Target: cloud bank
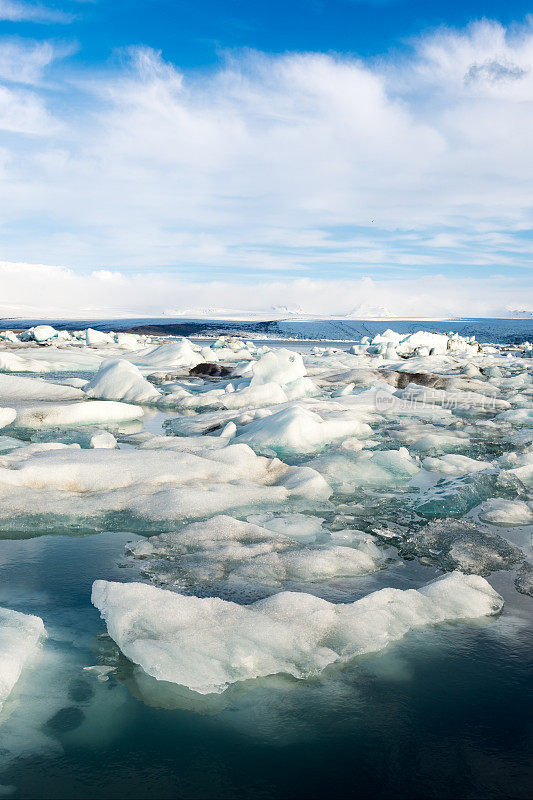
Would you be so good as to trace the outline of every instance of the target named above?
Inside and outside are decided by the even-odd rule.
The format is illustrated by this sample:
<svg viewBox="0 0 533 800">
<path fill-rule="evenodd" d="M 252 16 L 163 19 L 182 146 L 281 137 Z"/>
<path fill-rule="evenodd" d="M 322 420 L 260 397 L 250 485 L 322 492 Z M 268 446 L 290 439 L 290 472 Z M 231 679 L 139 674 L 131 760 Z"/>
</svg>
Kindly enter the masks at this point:
<svg viewBox="0 0 533 800">
<path fill-rule="evenodd" d="M 473 317 L 510 316 L 510 312 L 526 309 L 521 292 L 514 281 L 500 275 L 491 276 L 484 280 L 484 292 L 480 294 L 479 279 L 451 278 L 441 275 L 396 279 L 373 279 L 369 277 L 336 280 L 307 278 L 285 279 L 281 276 L 251 283 L 234 280 L 218 280 L 198 281 L 183 279 L 174 274 L 137 272 L 128 274 L 102 269 L 84 275 L 72 269 L 33 264 L 0 262 L 0 283 L 2 290 L 0 301 L 0 318 L 102 318 L 152 316 L 230 316 L 245 317 L 259 315 L 268 318 L 287 317 L 286 310 L 320 316 L 364 318 L 392 314 L 398 317 L 429 318 L 460 316 Z"/>
<path fill-rule="evenodd" d="M 1 307 L 33 305 L 27 281 L 31 263 L 64 264 L 72 270 L 46 272 L 56 294 L 45 301 L 51 305 L 85 302 L 94 307 L 139 309 L 145 297 L 154 313 L 180 306 L 255 307 L 259 284 L 264 307 L 291 299 L 310 313 L 337 313 L 360 302 L 391 306 L 401 314 L 495 313 L 508 305 L 533 307 L 531 239 L 532 219 L 533 29 L 530 23 L 508 30 L 496 22 L 480 21 L 461 31 L 444 29 L 419 37 L 403 55 L 371 60 L 312 53 L 269 55 L 253 52 L 225 54 L 216 70 L 183 72 L 156 52 L 138 47 L 120 55 L 103 69 L 74 67 L 68 57 L 75 48 L 64 43 L 0 39 L 0 209 Z M 193 297 L 194 291 L 208 299 L 207 304 Z"/>
</svg>

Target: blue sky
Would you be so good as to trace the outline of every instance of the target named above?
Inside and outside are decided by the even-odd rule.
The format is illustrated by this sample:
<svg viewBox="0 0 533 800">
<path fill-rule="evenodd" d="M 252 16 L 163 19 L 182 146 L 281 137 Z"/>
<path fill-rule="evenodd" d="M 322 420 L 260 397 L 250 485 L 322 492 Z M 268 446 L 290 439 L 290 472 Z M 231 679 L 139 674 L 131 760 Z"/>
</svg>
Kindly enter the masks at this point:
<svg viewBox="0 0 533 800">
<path fill-rule="evenodd" d="M 487 18 L 497 20 L 506 25 L 521 21 L 531 12 L 531 3 L 521 1 L 481 0 L 430 0 L 289 0 L 101 0 L 82 2 L 68 1 L 45 4 L 51 12 L 46 31 L 39 30 L 39 24 L 11 22 L 4 32 L 27 36 L 72 36 L 82 45 L 76 60 L 86 64 L 105 62 L 117 48 L 139 44 L 163 50 L 164 57 L 186 68 L 213 66 L 218 62 L 220 50 L 246 47 L 272 53 L 291 51 L 341 52 L 368 57 L 404 48 L 411 37 L 438 26 L 464 27 L 474 19 Z M 70 19 L 65 32 L 66 18 L 54 25 L 54 11 Z M 30 7 L 43 8 L 44 4 L 16 3 Z"/>
<path fill-rule="evenodd" d="M 532 222 L 533 26 L 524 2 L 409 2 L 405 0 L 254 0 L 97 0 L 32 3 L 21 0 L 0 1 L 0 313 L 171 313 L 208 308 L 257 311 L 282 304 L 316 314 L 373 313 L 382 306 L 397 315 L 504 314 L 514 309 L 533 309 L 531 237 Z"/>
</svg>

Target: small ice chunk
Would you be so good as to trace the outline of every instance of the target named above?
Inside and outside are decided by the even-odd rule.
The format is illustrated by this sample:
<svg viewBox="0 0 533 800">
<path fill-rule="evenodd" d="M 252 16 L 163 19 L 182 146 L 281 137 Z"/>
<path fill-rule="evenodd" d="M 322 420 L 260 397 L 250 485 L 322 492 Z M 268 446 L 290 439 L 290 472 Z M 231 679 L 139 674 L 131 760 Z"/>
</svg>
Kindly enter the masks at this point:
<svg viewBox="0 0 533 800">
<path fill-rule="evenodd" d="M 162 396 L 159 390 L 143 377 L 139 369 L 132 363 L 123 359 L 106 359 L 101 364 L 97 373 L 83 388 L 88 397 L 108 400 L 123 401 L 129 403 L 153 403 Z"/>
<path fill-rule="evenodd" d="M 353 436 L 368 437 L 372 432 L 367 424 L 354 417 L 342 415 L 325 419 L 313 412 L 298 405 L 291 405 L 263 419 L 257 419 L 244 426 L 238 433 L 235 441 L 248 443 L 257 452 L 267 452 L 303 454 L 316 452 L 334 440 Z"/>
<path fill-rule="evenodd" d="M 530 504 L 520 500 L 509 500 L 502 498 L 491 498 L 484 502 L 479 511 L 479 517 L 484 521 L 496 525 L 503 526 L 528 525 L 533 524 L 533 510 Z"/>
<path fill-rule="evenodd" d="M 518 592 L 533 597 L 533 562 L 525 561 L 519 571 L 515 580 L 515 586 Z"/>
<path fill-rule="evenodd" d="M 90 448 L 96 448 L 113 449 L 117 447 L 117 440 L 110 432 L 106 431 L 98 431 L 91 437 L 90 442 Z"/>
<path fill-rule="evenodd" d="M 475 472 L 493 468 L 493 465 L 489 462 L 479 461 L 460 454 L 445 454 L 438 458 L 428 457 L 424 458 L 422 462 L 423 468 L 428 471 L 441 473 L 446 475 L 457 476 L 466 475 Z"/>
<path fill-rule="evenodd" d="M 0 611 L 0 710 L 19 678 L 24 667 L 35 655 L 41 641 L 46 635 L 43 621 L 39 617 L 22 613 L 2 607 Z"/>
<path fill-rule="evenodd" d="M 0 428 L 4 428 L 13 422 L 16 417 L 16 410 L 12 408 L 6 407 L 0 407 Z"/>
<path fill-rule="evenodd" d="M 263 384 L 273 382 L 282 385 L 291 383 L 307 375 L 306 369 L 303 362 L 302 356 L 298 353 L 284 348 L 280 348 L 269 352 L 264 355 L 256 362 L 251 365 L 252 376 L 250 385 L 253 387 Z"/>
<path fill-rule="evenodd" d="M 95 425 L 101 423 L 122 422 L 141 419 L 144 413 L 142 409 L 137 406 L 121 402 L 92 400 L 94 401 L 43 405 L 21 408 L 17 413 L 16 426 L 34 429 L 43 427 L 87 425 Z"/>
</svg>

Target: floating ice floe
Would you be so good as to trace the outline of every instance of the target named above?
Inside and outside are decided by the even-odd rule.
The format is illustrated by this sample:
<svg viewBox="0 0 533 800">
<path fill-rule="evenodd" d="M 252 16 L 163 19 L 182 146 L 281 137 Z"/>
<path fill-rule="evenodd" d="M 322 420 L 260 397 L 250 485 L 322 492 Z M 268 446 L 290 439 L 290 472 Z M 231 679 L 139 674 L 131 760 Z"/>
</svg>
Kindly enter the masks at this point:
<svg viewBox="0 0 533 800">
<path fill-rule="evenodd" d="M 374 452 L 368 451 L 358 452 L 342 446 L 324 454 L 310 461 L 308 465 L 319 472 L 331 486 L 343 493 L 351 493 L 357 487 L 371 486 L 382 487 L 394 486 L 408 481 L 420 471 L 420 464 L 411 456 L 406 448 Z"/>
<path fill-rule="evenodd" d="M 51 402 L 60 401 L 71 401 L 83 398 L 83 393 L 80 389 L 43 380 L 39 378 L 31 378 L 19 376 L 0 374 L 0 397 L 2 401 L 11 403 L 33 401 Z"/>
<path fill-rule="evenodd" d="M 240 513 L 288 505 L 297 510 L 322 506 L 331 494 L 331 488 L 316 471 L 306 467 L 290 467 L 278 460 L 258 456 L 246 445 L 229 445 L 221 449 L 206 449 L 201 452 L 144 450 L 80 449 L 79 445 L 45 443 L 20 447 L 0 457 L 0 529 L 49 529 L 72 525 L 96 528 L 150 530 L 157 526 L 166 528 L 178 521 L 200 519 L 228 511 Z"/>
<path fill-rule="evenodd" d="M 524 553 L 520 548 L 512 544 L 489 528 L 466 520 L 448 520 L 432 521 L 407 535 L 400 543 L 402 553 L 415 555 L 423 560 L 423 563 L 431 563 L 446 571 L 458 569 L 464 572 L 485 576 L 496 570 L 509 569 L 524 560 Z"/>
<path fill-rule="evenodd" d="M 328 665 L 380 650 L 415 629 L 448 621 L 468 620 L 496 614 L 502 609 L 503 600 L 482 577 L 455 572 L 417 590 L 382 589 L 350 604 L 334 604 L 305 593 L 282 592 L 249 605 L 240 605 L 217 598 L 186 596 L 145 584 L 94 581 L 91 599 L 106 622 L 108 633 L 127 657 L 154 678 L 183 685 L 201 694 L 220 693 L 233 683 L 283 672 L 300 679 L 318 676 Z"/>
<path fill-rule="evenodd" d="M 483 503 L 479 511 L 479 515 L 480 519 L 491 524 L 502 526 L 514 526 L 529 525 L 533 524 L 533 503 L 520 500 L 510 500 L 502 498 L 491 498 Z"/>
<path fill-rule="evenodd" d="M 128 403 L 153 403 L 162 395 L 155 386 L 145 379 L 139 369 L 132 363 L 123 359 L 106 359 L 101 364 L 96 375 L 85 385 L 84 390 L 88 397 L 109 400 L 122 401 Z"/>
<path fill-rule="evenodd" d="M 120 402 L 92 400 L 91 401 L 55 404 L 42 404 L 37 406 L 23 407 L 17 411 L 16 423 L 17 427 L 32 429 L 46 427 L 66 427 L 80 425 L 95 425 L 107 423 L 118 423 L 142 419 L 144 411 L 135 405 Z"/>
<path fill-rule="evenodd" d="M 0 607 L 0 711 L 18 680 L 24 667 L 30 663 L 37 653 L 41 640 L 46 636 L 44 624 L 41 618 Z"/>
<path fill-rule="evenodd" d="M 216 516 L 204 522 L 194 523 L 174 532 L 164 533 L 133 544 L 129 549 L 134 558 L 143 559 L 143 572 L 156 584 L 199 590 L 201 588 L 208 593 L 242 601 L 268 594 L 271 588 L 277 588 L 291 584 L 314 583 L 369 574 L 382 568 L 385 562 L 383 552 L 378 548 L 370 535 L 357 531 L 337 532 L 333 534 L 322 530 L 320 543 L 303 543 L 291 537 L 289 531 L 297 526 L 293 516 L 286 520 L 279 516 L 277 527 L 285 532 L 280 532 L 226 516 Z M 297 524 L 300 532 L 304 524 L 301 514 Z M 314 528 L 308 523 L 308 531 Z"/>
<path fill-rule="evenodd" d="M 351 436 L 369 437 L 372 431 L 367 424 L 347 415 L 330 416 L 327 420 L 319 415 L 298 405 L 291 405 L 268 416 L 250 422 L 239 429 L 235 441 L 247 443 L 258 452 L 274 452 L 280 454 L 309 454 L 317 451 L 333 441 Z"/>
</svg>

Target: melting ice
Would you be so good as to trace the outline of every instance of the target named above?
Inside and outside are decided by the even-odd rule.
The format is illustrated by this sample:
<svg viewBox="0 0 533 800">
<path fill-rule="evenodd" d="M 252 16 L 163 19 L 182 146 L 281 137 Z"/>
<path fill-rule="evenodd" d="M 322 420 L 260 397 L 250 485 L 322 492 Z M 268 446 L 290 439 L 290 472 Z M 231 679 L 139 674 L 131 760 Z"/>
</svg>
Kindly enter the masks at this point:
<svg viewBox="0 0 533 800">
<path fill-rule="evenodd" d="M 489 582 L 506 574 L 514 592 L 532 595 L 533 471 L 533 367 L 531 347 L 478 343 L 475 339 L 423 331 L 405 336 L 389 331 L 346 347 L 287 348 L 224 337 L 200 342 L 88 330 L 66 332 L 41 324 L 24 332 L 5 331 L 0 334 L 0 527 L 4 539 L 53 534 L 91 534 L 101 531 L 136 534 L 123 551 L 121 581 L 95 575 L 91 600 L 102 615 L 101 627 L 83 629 L 85 637 L 106 633 L 138 672 L 204 694 L 224 692 L 229 686 L 281 673 L 302 680 L 327 675 L 326 667 L 380 651 L 417 629 L 490 619 L 502 611 L 503 599 Z M 54 648 L 45 606 L 37 597 L 23 602 L 5 586 L 0 611 L 0 704 L 15 704 L 19 681 L 39 672 Z M 113 666 L 95 663 L 83 675 L 113 682 Z M 48 691 L 45 707 L 52 720 L 61 712 L 60 692 Z M 3 710 L 0 722 L 16 730 L 17 716 Z M 34 695 L 21 693 L 30 720 Z M 74 657 L 70 668 L 80 671 L 83 666 Z"/>
</svg>

